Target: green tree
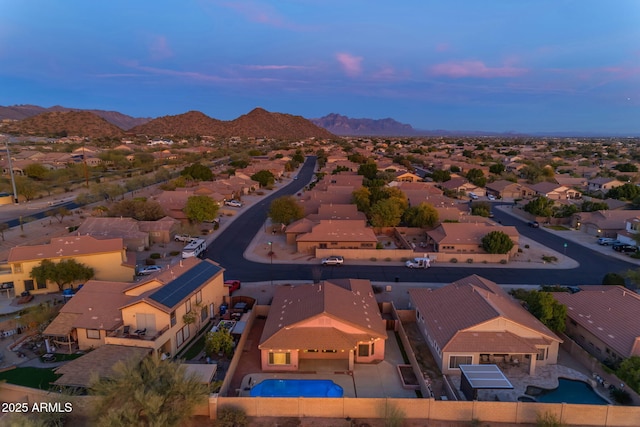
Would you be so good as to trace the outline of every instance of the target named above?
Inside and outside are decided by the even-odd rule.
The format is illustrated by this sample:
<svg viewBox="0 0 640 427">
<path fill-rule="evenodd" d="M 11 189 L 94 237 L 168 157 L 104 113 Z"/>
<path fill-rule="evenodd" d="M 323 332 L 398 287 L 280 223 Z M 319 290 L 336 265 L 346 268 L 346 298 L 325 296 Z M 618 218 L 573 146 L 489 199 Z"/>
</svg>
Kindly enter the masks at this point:
<svg viewBox="0 0 640 427">
<path fill-rule="evenodd" d="M 495 163 L 497 164 L 492 164 L 489 168 L 489 172 L 496 175 L 499 175 L 505 171 L 505 167 L 504 164 L 500 163 Z"/>
<path fill-rule="evenodd" d="M 480 187 L 484 187 L 486 184 L 487 179 L 484 175 L 483 171 L 481 169 L 473 168 L 467 172 L 466 177 L 469 181 L 475 185 Z"/>
<path fill-rule="evenodd" d="M 640 187 L 637 186 L 631 183 L 626 183 L 621 186 L 616 187 L 611 189 L 606 193 L 606 197 L 615 199 L 632 201 L 633 200 L 640 195 Z"/>
<path fill-rule="evenodd" d="M 406 209 L 402 217 L 404 222 L 411 227 L 418 227 L 422 228 L 435 226 L 437 224 L 439 215 L 437 210 L 432 205 L 422 201 L 418 206 L 413 206 Z"/>
<path fill-rule="evenodd" d="M 16 190 L 18 194 L 23 196 L 27 201 L 33 200 L 39 193 L 42 189 L 42 185 L 31 179 L 27 177 L 23 176 L 16 176 L 15 179 Z"/>
<path fill-rule="evenodd" d="M 35 179 L 40 181 L 45 179 L 48 174 L 48 169 L 39 163 L 33 163 L 25 166 L 24 171 L 25 175 L 30 178 Z"/>
<path fill-rule="evenodd" d="M 148 200 L 144 198 L 138 198 L 134 199 L 125 199 L 115 203 L 108 209 L 108 216 L 113 217 L 122 217 L 133 218 L 139 221 L 155 221 L 162 218 L 166 215 L 161 205 L 156 200 Z"/>
<path fill-rule="evenodd" d="M 602 210 L 608 210 L 609 206 L 604 202 L 584 201 L 581 205 L 580 210 L 583 212 L 592 212 Z"/>
<path fill-rule="evenodd" d="M 613 168 L 621 172 L 638 172 L 638 168 L 635 164 L 631 163 L 625 163 L 623 164 L 618 164 L 615 166 Z"/>
<path fill-rule="evenodd" d="M 299 164 L 304 162 L 305 160 L 304 156 L 300 150 L 297 150 L 295 154 L 292 156 L 292 160 L 298 163 Z"/>
<path fill-rule="evenodd" d="M 209 181 L 213 180 L 213 173 L 210 168 L 198 163 L 196 163 L 183 169 L 180 174 L 182 176 L 188 177 L 194 180 L 199 181 Z"/>
<path fill-rule="evenodd" d="M 541 322 L 554 331 L 559 332 L 563 332 L 566 326 L 565 324 L 567 309 L 564 305 L 556 301 L 553 297 L 552 293 L 548 292 L 543 292 L 534 290 L 528 291 L 520 289 L 511 293 L 518 299 L 525 301 L 529 312 L 541 321 Z"/>
<path fill-rule="evenodd" d="M 635 391 L 640 393 L 640 356 L 631 356 L 621 362 L 619 367 L 616 371 L 616 375 Z"/>
<path fill-rule="evenodd" d="M 70 285 L 73 289 L 73 283 L 80 281 L 86 281 L 92 279 L 95 274 L 94 269 L 76 261 L 74 258 L 62 260 L 56 263 L 47 259 L 42 260 L 38 266 L 31 268 L 30 277 L 38 282 L 43 283 L 50 281 L 56 283 L 60 291 L 64 290 L 65 285 Z"/>
<path fill-rule="evenodd" d="M 357 175 L 361 175 L 370 180 L 375 178 L 377 174 L 378 170 L 377 165 L 374 161 L 367 161 L 367 163 L 362 164 L 358 169 Z"/>
<path fill-rule="evenodd" d="M 234 340 L 229 331 L 225 328 L 222 328 L 217 331 L 213 332 L 208 332 L 205 337 L 205 351 L 209 356 L 217 354 L 221 352 L 229 356 L 232 354 L 233 350 Z"/>
<path fill-rule="evenodd" d="M 207 221 L 212 221 L 217 218 L 219 206 L 211 197 L 204 195 L 198 195 L 194 196 L 190 196 L 187 200 L 184 210 L 185 213 L 190 222 L 195 223 L 201 223 Z"/>
<path fill-rule="evenodd" d="M 402 201 L 396 198 L 388 198 L 377 201 L 371 208 L 370 213 L 370 222 L 375 227 L 395 227 L 400 223 L 404 210 L 402 203 Z"/>
<path fill-rule="evenodd" d="M 93 406 L 96 425 L 105 427 L 128 426 L 161 427 L 177 427 L 183 425 L 193 414 L 196 407 L 206 402 L 208 387 L 200 381 L 196 375 L 187 375 L 185 366 L 177 362 L 163 361 L 158 357 L 148 356 L 139 363 L 133 360 L 117 363 L 113 368 L 113 374 L 108 378 L 100 378 L 94 377 L 90 389 L 90 394 L 98 397 Z"/>
<path fill-rule="evenodd" d="M 491 207 L 490 203 L 483 201 L 479 202 L 475 202 L 471 203 L 471 214 L 474 215 L 485 217 L 489 217 L 489 216 L 491 212 Z"/>
<path fill-rule="evenodd" d="M 46 214 L 49 217 L 55 218 L 59 223 L 63 222 L 64 217 L 71 215 L 72 212 L 70 210 L 63 206 L 64 207 L 59 207 L 55 209 L 47 211 Z"/>
<path fill-rule="evenodd" d="M 602 280 L 602 285 L 619 285 L 624 286 L 625 284 L 625 277 L 617 273 L 611 273 L 611 272 L 606 274 L 605 275 Z"/>
<path fill-rule="evenodd" d="M 434 170 L 431 175 L 431 178 L 436 182 L 445 182 L 450 180 L 451 178 L 451 174 L 449 171 L 443 170 Z"/>
<path fill-rule="evenodd" d="M 271 171 L 265 170 L 261 170 L 249 177 L 260 184 L 260 187 L 268 187 L 272 186 L 275 182 L 275 177 Z"/>
<path fill-rule="evenodd" d="M 268 215 L 273 223 L 278 223 L 286 225 L 304 217 L 304 209 L 293 196 L 282 196 L 272 201 L 269 210 Z"/>
<path fill-rule="evenodd" d="M 490 254 L 507 254 L 513 248 L 514 244 L 510 237 L 505 233 L 501 231 L 493 231 L 485 235 L 482 239 L 482 246 L 485 251 Z"/>
<path fill-rule="evenodd" d="M 553 209 L 554 201 L 542 196 L 532 200 L 525 205 L 523 209 L 527 212 L 537 216 L 547 217 L 551 217 L 553 214 Z"/>
<path fill-rule="evenodd" d="M 371 192 L 368 187 L 363 186 L 352 192 L 352 202 L 357 206 L 358 210 L 367 214 L 370 208 L 370 202 Z"/>
</svg>

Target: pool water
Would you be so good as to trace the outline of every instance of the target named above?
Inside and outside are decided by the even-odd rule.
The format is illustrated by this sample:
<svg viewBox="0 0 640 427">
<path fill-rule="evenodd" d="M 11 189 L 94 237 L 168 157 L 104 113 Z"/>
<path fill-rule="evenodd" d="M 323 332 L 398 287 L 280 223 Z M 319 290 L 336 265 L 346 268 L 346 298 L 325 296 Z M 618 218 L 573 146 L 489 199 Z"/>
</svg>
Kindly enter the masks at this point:
<svg viewBox="0 0 640 427">
<path fill-rule="evenodd" d="M 582 381 L 572 380 L 560 378 L 558 387 L 550 390 L 532 386 L 528 386 L 526 390 L 526 394 L 534 397 L 536 402 L 551 403 L 566 403 L 579 404 L 608 405 L 609 403 L 597 394 L 590 385 Z"/>
<path fill-rule="evenodd" d="M 250 391 L 250 397 L 343 397 L 343 388 L 329 380 L 313 380 L 291 379 L 267 379 L 255 385 Z"/>
</svg>

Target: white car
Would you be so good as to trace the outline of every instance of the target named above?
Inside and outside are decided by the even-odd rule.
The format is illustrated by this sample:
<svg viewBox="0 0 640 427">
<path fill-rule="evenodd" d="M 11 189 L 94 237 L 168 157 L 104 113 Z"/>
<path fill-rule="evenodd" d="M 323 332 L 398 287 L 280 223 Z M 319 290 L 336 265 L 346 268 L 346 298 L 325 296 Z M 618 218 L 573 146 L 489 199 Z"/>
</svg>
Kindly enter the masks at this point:
<svg viewBox="0 0 640 427">
<path fill-rule="evenodd" d="M 409 260 L 406 261 L 405 266 L 412 269 L 415 268 L 425 268 L 425 269 L 430 267 L 430 258 L 426 257 L 427 258 L 416 258 Z"/>
<path fill-rule="evenodd" d="M 330 256 L 322 259 L 321 262 L 322 265 L 336 265 L 338 266 L 343 264 L 344 260 L 342 256 Z"/>
<path fill-rule="evenodd" d="M 495 201 L 496 199 L 494 195 L 490 194 L 487 196 L 488 200 Z"/>
<path fill-rule="evenodd" d="M 155 265 L 150 265 L 152 266 L 148 266 L 144 267 L 137 272 L 138 276 L 150 275 L 150 274 L 161 271 L 162 267 Z"/>
<path fill-rule="evenodd" d="M 225 201 L 225 205 L 233 207 L 242 207 L 242 203 L 240 201 L 236 200 L 228 200 L 230 201 Z"/>
</svg>

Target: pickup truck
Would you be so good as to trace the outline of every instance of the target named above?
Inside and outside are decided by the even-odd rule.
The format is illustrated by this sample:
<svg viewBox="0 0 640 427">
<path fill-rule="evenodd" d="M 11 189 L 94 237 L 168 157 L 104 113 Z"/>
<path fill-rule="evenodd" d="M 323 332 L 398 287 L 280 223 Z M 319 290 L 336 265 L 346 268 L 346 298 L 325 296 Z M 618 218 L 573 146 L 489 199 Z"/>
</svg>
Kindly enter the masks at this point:
<svg viewBox="0 0 640 427">
<path fill-rule="evenodd" d="M 194 239 L 194 238 L 187 234 L 177 234 L 174 236 L 174 240 L 177 241 L 185 242 L 189 242 Z"/>
</svg>

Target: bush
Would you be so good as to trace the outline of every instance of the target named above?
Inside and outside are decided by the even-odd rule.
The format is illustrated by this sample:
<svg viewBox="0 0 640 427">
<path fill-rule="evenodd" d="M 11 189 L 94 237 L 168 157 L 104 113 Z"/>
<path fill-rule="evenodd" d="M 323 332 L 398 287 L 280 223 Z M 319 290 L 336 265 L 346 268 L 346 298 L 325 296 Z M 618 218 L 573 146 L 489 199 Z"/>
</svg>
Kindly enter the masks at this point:
<svg viewBox="0 0 640 427">
<path fill-rule="evenodd" d="M 458 262 L 457 258 L 453 258 L 451 259 L 450 260 L 451 263 L 456 263 Z"/>
<path fill-rule="evenodd" d="M 507 264 L 507 260 L 506 259 L 502 259 L 501 261 L 500 259 L 500 264 Z"/>
<path fill-rule="evenodd" d="M 172 251 L 168 254 L 170 254 L 170 256 L 176 256 L 180 254 L 182 252 L 178 251 Z"/>
<path fill-rule="evenodd" d="M 523 253 L 523 249 L 522 248 L 518 248 L 517 252 L 519 253 Z"/>
<path fill-rule="evenodd" d="M 555 414 L 548 412 L 543 413 L 545 414 L 537 414 L 536 421 L 536 426 L 541 427 L 563 427 L 562 423 Z"/>
<path fill-rule="evenodd" d="M 472 258 L 468 258 L 466 262 L 470 264 L 474 262 L 474 261 Z"/>
<path fill-rule="evenodd" d="M 610 394 L 613 400 L 617 403 L 623 405 L 630 405 L 632 404 L 632 400 L 630 395 L 628 391 L 621 389 L 615 388 L 611 390 Z"/>
<path fill-rule="evenodd" d="M 558 261 L 557 257 L 553 256 L 551 256 L 543 255 L 542 258 L 543 261 L 546 262 L 556 262 Z"/>
<path fill-rule="evenodd" d="M 145 258 L 145 265 L 156 265 L 156 261 L 155 260 L 151 258 L 147 258 L 146 260 Z"/>
<path fill-rule="evenodd" d="M 156 260 L 154 259 L 159 259 L 161 258 L 161 254 L 159 253 L 152 253 L 148 256 L 150 256 L 150 258 Z"/>
<path fill-rule="evenodd" d="M 524 248 L 529 249 L 530 247 L 530 245 L 529 244 L 525 244 L 524 247 Z"/>
<path fill-rule="evenodd" d="M 384 259 L 387 263 L 388 262 L 392 261 L 390 257 L 388 257 Z"/>
<path fill-rule="evenodd" d="M 625 279 L 622 275 L 615 273 L 606 273 L 602 280 L 602 285 L 619 285 L 624 286 L 625 284 Z"/>
<path fill-rule="evenodd" d="M 244 427 L 248 425 L 248 421 L 247 417 L 245 413 L 242 409 L 234 407 L 222 407 L 218 412 L 218 416 L 214 424 L 215 427 Z"/>
<path fill-rule="evenodd" d="M 372 257 L 371 256 L 370 261 L 374 262 L 377 261 L 377 258 L 375 257 Z"/>
</svg>

